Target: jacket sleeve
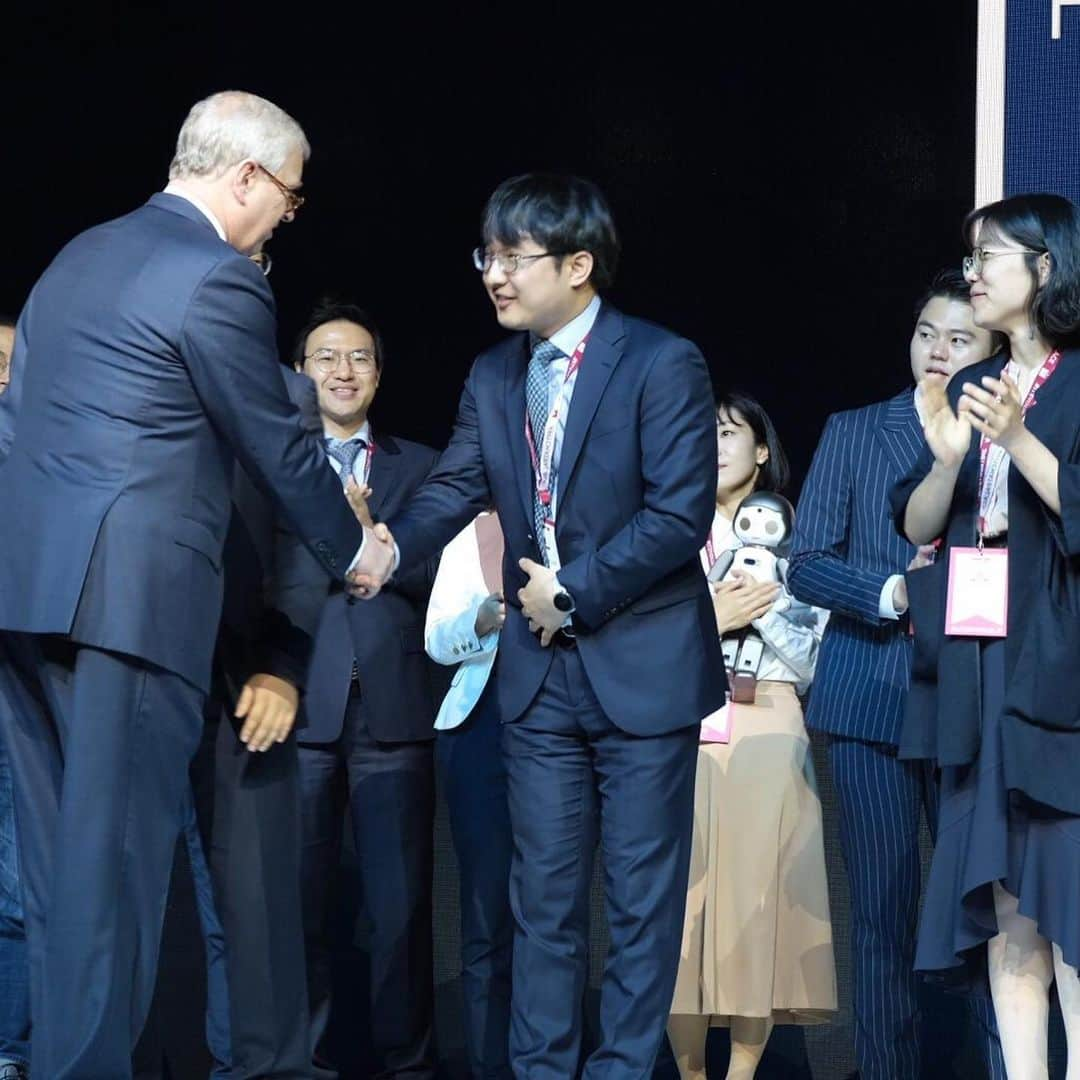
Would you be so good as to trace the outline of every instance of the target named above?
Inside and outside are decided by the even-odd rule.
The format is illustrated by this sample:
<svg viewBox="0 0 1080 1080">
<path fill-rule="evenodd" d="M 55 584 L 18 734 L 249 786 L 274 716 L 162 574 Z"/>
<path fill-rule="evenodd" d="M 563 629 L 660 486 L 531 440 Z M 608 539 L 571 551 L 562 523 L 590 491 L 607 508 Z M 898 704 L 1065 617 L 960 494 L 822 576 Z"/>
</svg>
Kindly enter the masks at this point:
<svg viewBox="0 0 1080 1080">
<path fill-rule="evenodd" d="M 798 675 L 800 692 L 806 690 L 813 678 L 820 642 L 828 616 L 827 612 L 798 601 L 793 601 L 781 612 L 775 606 L 761 618 L 754 621 L 753 625 L 766 643 L 776 654 L 783 663 Z"/>
<path fill-rule="evenodd" d="M 576 600 L 576 618 L 589 628 L 597 628 L 670 573 L 696 559 L 710 529 L 714 513 L 717 469 L 716 434 L 712 387 L 704 359 L 692 342 L 675 339 L 658 349 L 646 377 L 640 407 L 641 472 L 644 483 L 644 505 L 623 528 L 595 551 L 582 553 L 562 566 L 557 578 Z"/>
<path fill-rule="evenodd" d="M 296 408 L 291 404 L 278 366 L 273 298 L 260 271 L 246 258 L 227 258 L 215 265 L 196 289 L 186 312 L 181 338 L 181 351 L 197 393 L 210 420 L 232 447 L 244 470 L 261 489 L 272 496 L 326 570 L 333 577 L 342 578 L 362 543 L 362 530 L 341 494 L 340 484 L 315 439 L 302 428 Z"/>
<path fill-rule="evenodd" d="M 451 439 L 427 478 L 408 501 L 403 510 L 390 518 L 387 524 L 398 546 L 400 556 L 399 573 L 406 573 L 417 564 L 436 556 L 448 542 L 480 513 L 491 505 L 491 495 L 481 448 L 475 394 L 478 364 L 474 364 L 463 390 Z"/>
<path fill-rule="evenodd" d="M 788 579 L 793 595 L 804 602 L 875 625 L 884 624 L 879 608 L 882 589 L 889 576 L 854 565 L 849 559 L 853 490 L 852 434 L 849 418 L 844 414 L 834 414 L 827 421 L 799 499 Z"/>
<path fill-rule="evenodd" d="M 472 526 L 470 525 L 447 545 L 439 562 L 428 606 L 425 627 L 425 649 L 433 661 L 445 665 L 452 665 L 467 659 L 493 652 L 497 649 L 499 635 L 496 630 L 479 639 L 474 630 L 478 609 L 487 596 L 471 586 L 466 564 L 473 554 Z"/>
</svg>

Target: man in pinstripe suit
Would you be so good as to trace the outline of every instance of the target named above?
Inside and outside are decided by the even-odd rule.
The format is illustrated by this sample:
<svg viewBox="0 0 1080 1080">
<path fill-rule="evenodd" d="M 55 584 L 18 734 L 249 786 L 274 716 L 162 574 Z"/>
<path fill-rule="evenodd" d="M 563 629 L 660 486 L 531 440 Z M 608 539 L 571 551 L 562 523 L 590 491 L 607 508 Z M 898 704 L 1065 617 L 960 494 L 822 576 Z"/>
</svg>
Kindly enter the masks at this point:
<svg viewBox="0 0 1080 1080">
<path fill-rule="evenodd" d="M 896 751 L 909 679 L 911 652 L 904 570 L 932 556 L 911 546 L 897 534 L 888 511 L 888 492 L 912 467 L 923 442 L 919 413 L 920 389 L 908 389 L 893 398 L 829 417 L 799 501 L 788 583 L 798 599 L 832 611 L 821 649 L 807 717 L 807 728 L 827 733 L 829 758 L 840 809 L 841 841 L 850 883 L 854 980 L 855 1050 L 861 1080 L 915 1080 L 920 1074 L 914 951 L 920 883 L 918 839 L 921 806 L 933 831 L 936 825 L 936 787 L 929 763 L 898 759 Z M 910 352 L 913 379 L 947 381 L 957 370 L 991 355 L 996 344 L 989 333 L 973 324 L 967 283 L 958 271 L 941 271 L 917 306 Z M 988 1004 L 976 1007 L 988 1031 L 988 1061 L 992 1077 L 1006 1076 Z"/>
</svg>

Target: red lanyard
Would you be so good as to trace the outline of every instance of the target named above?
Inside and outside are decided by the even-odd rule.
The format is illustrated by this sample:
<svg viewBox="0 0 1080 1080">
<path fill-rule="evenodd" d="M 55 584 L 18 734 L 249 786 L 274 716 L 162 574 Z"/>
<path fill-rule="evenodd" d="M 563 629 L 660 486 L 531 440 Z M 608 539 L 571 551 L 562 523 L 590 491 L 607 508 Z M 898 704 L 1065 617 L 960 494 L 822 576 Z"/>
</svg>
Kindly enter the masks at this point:
<svg viewBox="0 0 1080 1080">
<path fill-rule="evenodd" d="M 568 409 L 577 375 L 582 362 L 589 335 L 585 335 L 574 351 L 568 364 L 566 373 L 544 427 L 542 444 L 538 455 L 527 406 L 525 412 L 525 436 L 529 451 L 537 493 L 542 504 L 552 515 L 552 477 L 555 447 L 559 418 L 564 409 Z"/>
<path fill-rule="evenodd" d="M 991 457 L 991 451 L 994 445 L 989 437 L 983 433 L 980 439 L 979 508 L 979 527 L 980 539 L 985 533 L 990 516 L 998 501 L 999 481 L 1002 470 L 1008 462 L 1008 454 L 1000 447 L 996 448 L 998 452 Z M 1039 370 L 1021 406 L 1022 416 L 1036 404 L 1036 394 L 1054 373 L 1062 357 L 1061 351 L 1054 349 L 1048 356 Z M 1007 371 L 1012 361 L 1002 371 Z"/>
</svg>

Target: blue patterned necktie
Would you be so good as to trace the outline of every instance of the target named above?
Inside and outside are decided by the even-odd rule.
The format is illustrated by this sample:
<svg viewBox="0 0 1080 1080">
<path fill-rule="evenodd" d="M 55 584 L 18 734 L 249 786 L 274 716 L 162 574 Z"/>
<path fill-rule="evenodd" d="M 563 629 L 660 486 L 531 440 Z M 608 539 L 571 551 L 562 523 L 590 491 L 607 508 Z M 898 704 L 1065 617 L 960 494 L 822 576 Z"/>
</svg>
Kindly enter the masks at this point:
<svg viewBox="0 0 1080 1080">
<path fill-rule="evenodd" d="M 538 457 L 543 443 L 549 405 L 550 365 L 553 360 L 565 354 L 548 340 L 538 339 L 534 343 L 527 371 L 526 386 L 526 403 L 535 450 Z M 544 524 L 546 516 L 546 509 L 540 499 L 536 486 L 534 473 L 533 509 L 536 540 L 544 563 L 548 564 L 549 560 L 545 540 Z"/>
<path fill-rule="evenodd" d="M 347 441 L 342 441 L 332 437 L 327 437 L 325 441 L 326 452 L 341 465 L 340 476 L 343 487 L 347 485 L 348 479 L 353 476 L 355 462 L 360 453 L 367 448 L 367 442 L 362 438 L 354 438 Z"/>
</svg>

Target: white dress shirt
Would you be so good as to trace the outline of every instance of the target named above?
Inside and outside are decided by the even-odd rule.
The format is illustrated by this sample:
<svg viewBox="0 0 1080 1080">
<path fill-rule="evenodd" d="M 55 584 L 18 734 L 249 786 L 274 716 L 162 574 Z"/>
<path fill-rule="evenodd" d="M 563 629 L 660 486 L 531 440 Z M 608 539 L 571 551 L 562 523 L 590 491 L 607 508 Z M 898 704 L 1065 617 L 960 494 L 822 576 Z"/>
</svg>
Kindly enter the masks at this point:
<svg viewBox="0 0 1080 1080">
<path fill-rule="evenodd" d="M 425 625 L 425 650 L 433 660 L 444 665 L 460 664 L 434 722 L 435 730 L 447 730 L 459 726 L 471 713 L 487 684 L 496 655 L 499 637 L 498 629 L 477 639 L 475 625 L 478 609 L 489 594 L 484 580 L 475 525 L 471 523 L 444 548 L 430 596 Z"/>
<path fill-rule="evenodd" d="M 228 242 L 224 227 L 217 217 L 203 201 L 189 192 L 180 188 L 177 184 L 172 182 L 164 188 L 165 193 L 181 198 L 190 203 L 205 216 L 216 232 L 221 240 Z"/>
<path fill-rule="evenodd" d="M 781 592 L 770 611 L 760 619 L 753 620 L 751 624 L 764 641 L 765 647 L 757 674 L 758 681 L 765 680 L 794 683 L 799 693 L 804 693 L 813 679 L 819 646 L 829 615 L 827 611 L 795 600 L 781 582 Z M 740 542 L 735 536 L 730 520 L 715 512 L 711 534 L 713 550 L 716 555 L 740 547 Z M 710 568 L 707 548 L 700 551 L 702 565 L 707 574 Z"/>
</svg>

